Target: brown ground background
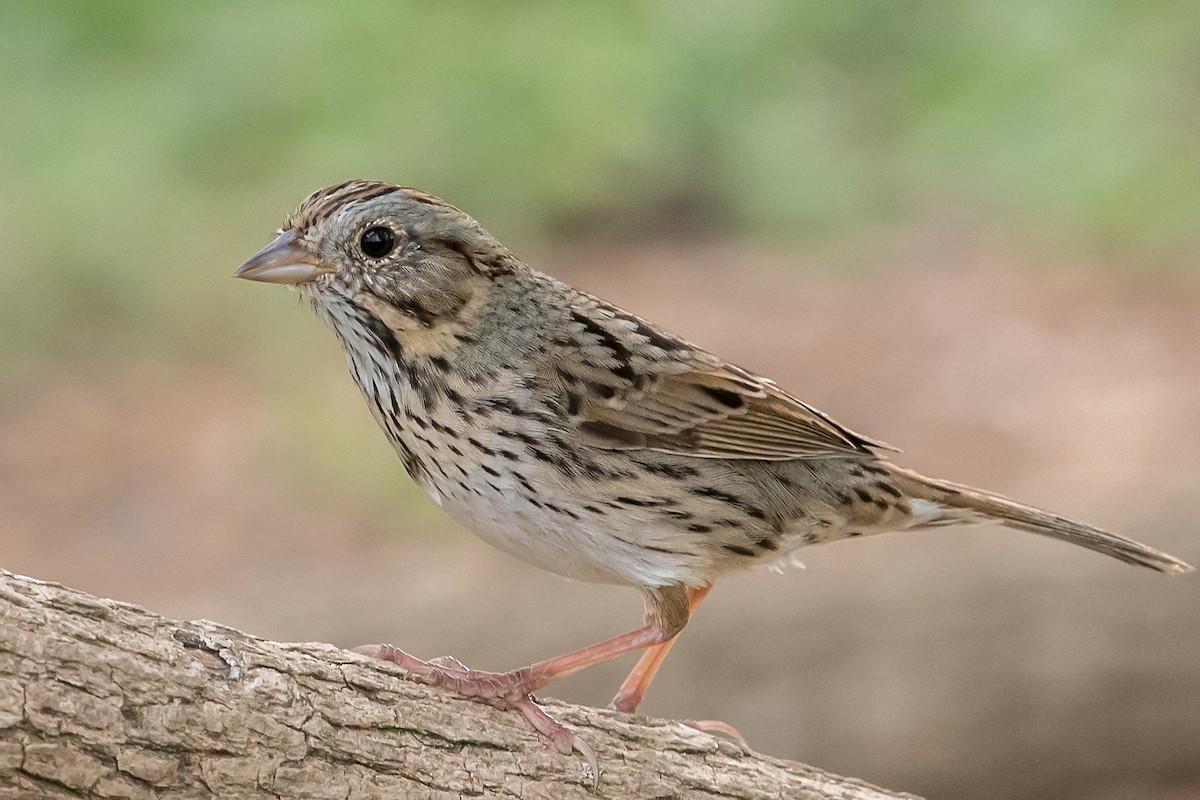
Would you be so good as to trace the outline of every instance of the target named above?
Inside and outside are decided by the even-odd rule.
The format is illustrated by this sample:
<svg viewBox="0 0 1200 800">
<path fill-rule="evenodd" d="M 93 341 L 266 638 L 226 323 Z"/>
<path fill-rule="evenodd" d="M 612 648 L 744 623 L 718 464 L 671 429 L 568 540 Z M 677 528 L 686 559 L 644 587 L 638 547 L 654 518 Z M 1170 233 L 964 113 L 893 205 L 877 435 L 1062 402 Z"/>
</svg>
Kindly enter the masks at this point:
<svg viewBox="0 0 1200 800">
<path fill-rule="evenodd" d="M 169 616 L 212 619 L 276 640 L 391 641 L 423 656 L 451 653 L 481 668 L 509 668 L 628 629 L 640 619 L 640 603 L 632 590 L 570 583 L 509 560 L 456 528 L 425 501 L 401 507 L 352 488 L 379 480 L 360 471 L 386 469 L 395 492 L 412 494 L 342 370 L 332 337 L 307 337 L 292 366 L 310 377 L 294 390 L 315 398 L 310 415 L 283 415 L 280 397 L 242 362 L 213 355 L 191 364 L 126 355 L 24 366 L 0 393 L 0 523 L 3 567 L 137 603 Z M 1200 798 L 1200 579 L 1169 579 L 1036 537 L 991 527 L 882 537 L 808 550 L 806 571 L 749 573 L 720 583 L 674 652 L 643 709 L 651 715 L 728 720 L 762 751 L 937 798 L 1087 798 L 1091 800 Z M 616 253 L 587 248 L 544 252 L 530 259 L 781 383 L 849 426 L 906 449 L 896 460 L 919 470 L 990 488 L 1144 539 L 1194 563 L 1200 561 L 1200 281 L 1193 275 L 1118 275 L 1085 267 L 1040 271 L 965 252 L 870 273 L 833 274 L 786 257 L 715 247 L 662 245 Z M 628 664 L 623 662 L 554 686 L 554 695 L 595 706 L 606 703 Z M 379 443 L 329 478 L 308 443 L 344 435 Z M 245 285 L 266 304 L 287 301 L 266 287 Z M 316 325 L 296 309 L 297 331 Z"/>
</svg>

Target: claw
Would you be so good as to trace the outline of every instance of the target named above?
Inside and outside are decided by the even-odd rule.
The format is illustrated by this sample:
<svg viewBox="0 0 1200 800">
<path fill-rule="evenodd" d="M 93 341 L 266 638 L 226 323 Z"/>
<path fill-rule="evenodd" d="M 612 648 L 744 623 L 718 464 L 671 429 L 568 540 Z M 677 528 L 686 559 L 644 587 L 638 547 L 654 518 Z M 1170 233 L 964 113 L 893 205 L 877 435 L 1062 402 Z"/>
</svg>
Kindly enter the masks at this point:
<svg viewBox="0 0 1200 800">
<path fill-rule="evenodd" d="M 745 738 L 731 724 L 718 720 L 687 720 L 681 721 L 683 725 L 713 735 L 721 736 L 730 739 L 748 751 L 751 749 Z"/>
<path fill-rule="evenodd" d="M 374 644 L 372 645 L 362 645 L 352 648 L 351 651 L 362 655 L 386 661 L 381 654 L 385 647 L 389 645 L 382 645 Z"/>
<path fill-rule="evenodd" d="M 588 743 L 576 734 L 572 741 L 573 749 L 583 757 L 592 779 L 592 791 L 595 792 L 598 788 L 600 776 L 600 770 L 595 752 Z"/>
</svg>

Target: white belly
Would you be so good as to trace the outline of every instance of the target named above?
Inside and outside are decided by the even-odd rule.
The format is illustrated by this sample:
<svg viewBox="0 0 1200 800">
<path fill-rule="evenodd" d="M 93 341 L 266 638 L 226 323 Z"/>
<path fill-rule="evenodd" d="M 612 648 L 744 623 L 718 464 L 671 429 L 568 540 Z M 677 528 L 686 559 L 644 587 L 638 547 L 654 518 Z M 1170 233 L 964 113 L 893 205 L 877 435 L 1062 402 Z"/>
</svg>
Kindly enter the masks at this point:
<svg viewBox="0 0 1200 800">
<path fill-rule="evenodd" d="M 459 487 L 426 488 L 454 519 L 488 543 L 513 556 L 551 572 L 583 581 L 644 586 L 661 586 L 679 583 L 698 586 L 704 582 L 705 568 L 693 557 L 671 555 L 649 549 L 645 545 L 662 544 L 661 525 L 646 515 L 626 509 L 618 513 L 600 515 L 574 507 L 568 510 L 549 501 L 535 505 L 525 500 L 515 480 L 483 475 L 466 483 L 476 491 L 464 491 Z"/>
</svg>

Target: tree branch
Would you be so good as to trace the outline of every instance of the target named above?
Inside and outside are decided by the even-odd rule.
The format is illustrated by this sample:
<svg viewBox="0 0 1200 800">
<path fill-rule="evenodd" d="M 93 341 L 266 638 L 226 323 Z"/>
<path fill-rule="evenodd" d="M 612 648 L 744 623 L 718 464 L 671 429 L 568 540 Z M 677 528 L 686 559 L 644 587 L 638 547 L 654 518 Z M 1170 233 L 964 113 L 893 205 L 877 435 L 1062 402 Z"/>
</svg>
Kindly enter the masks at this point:
<svg viewBox="0 0 1200 800">
<path fill-rule="evenodd" d="M 580 732 L 599 755 L 603 775 L 596 791 L 579 757 L 558 754 L 536 737 L 516 715 L 408 681 L 392 666 L 324 644 L 284 644 L 261 640 L 209 622 L 173 622 L 131 605 L 0 571 L 0 797 L 39 798 L 286 798 L 535 797 L 688 798 L 711 797 L 870 800 L 904 797 L 799 764 L 744 752 L 733 744 L 671 722 L 547 702 L 553 714 Z"/>
</svg>

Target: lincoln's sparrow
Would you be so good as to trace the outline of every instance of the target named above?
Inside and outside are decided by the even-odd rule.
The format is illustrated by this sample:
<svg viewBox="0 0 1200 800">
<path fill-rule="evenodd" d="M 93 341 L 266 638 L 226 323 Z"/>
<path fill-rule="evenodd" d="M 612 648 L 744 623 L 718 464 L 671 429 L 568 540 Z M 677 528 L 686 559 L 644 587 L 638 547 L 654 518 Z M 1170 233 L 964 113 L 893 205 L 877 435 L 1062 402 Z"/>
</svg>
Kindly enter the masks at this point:
<svg viewBox="0 0 1200 800">
<path fill-rule="evenodd" d="M 634 711 L 667 651 L 712 582 L 727 572 L 785 560 L 800 546 L 879 532 L 993 520 L 1086 547 L 1132 564 L 1167 572 L 1189 572 L 1186 563 L 1140 543 L 975 489 L 929 478 L 894 466 L 877 455 L 885 446 L 847 429 L 765 379 L 726 362 L 655 325 L 527 267 L 465 213 L 426 193 L 385 183 L 352 181 L 315 192 L 286 220 L 280 236 L 236 272 L 242 278 L 297 286 L 334 330 L 345 352 L 351 373 L 408 472 L 449 514 L 488 542 L 544 569 L 574 578 L 635 586 L 645 597 L 645 627 L 590 647 L 509 673 L 477 673 L 448 658 L 425 663 L 387 645 L 368 649 L 422 679 L 471 696 L 505 699 L 564 751 L 588 747 L 542 712 L 529 695 L 554 680 L 637 649 L 647 649 L 611 704 L 620 711 Z"/>
</svg>

